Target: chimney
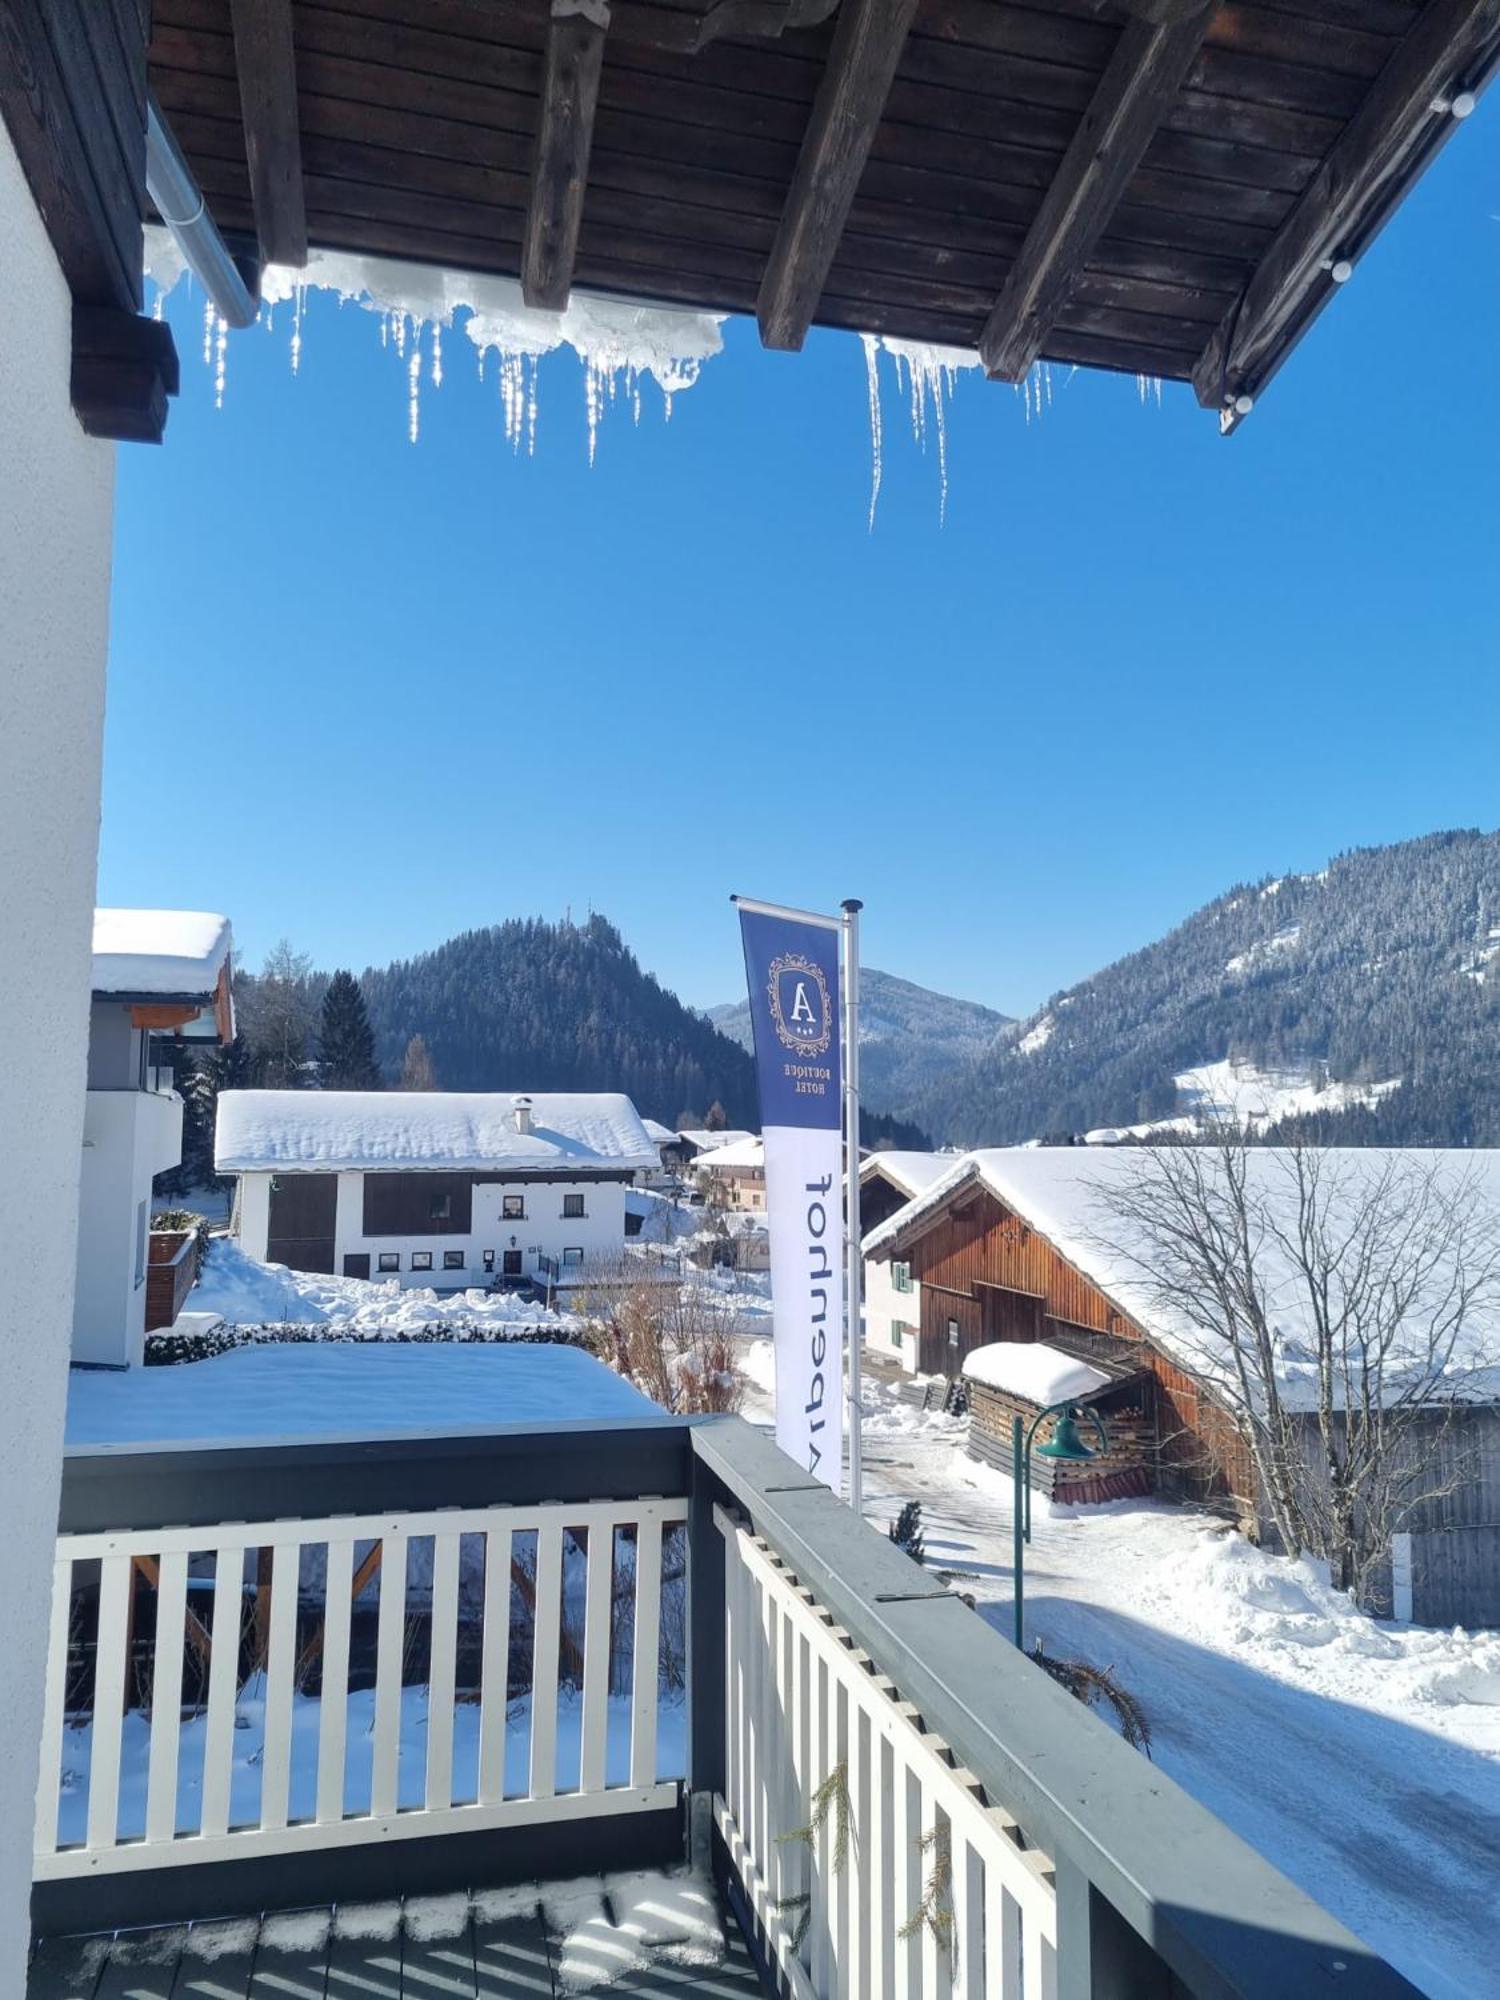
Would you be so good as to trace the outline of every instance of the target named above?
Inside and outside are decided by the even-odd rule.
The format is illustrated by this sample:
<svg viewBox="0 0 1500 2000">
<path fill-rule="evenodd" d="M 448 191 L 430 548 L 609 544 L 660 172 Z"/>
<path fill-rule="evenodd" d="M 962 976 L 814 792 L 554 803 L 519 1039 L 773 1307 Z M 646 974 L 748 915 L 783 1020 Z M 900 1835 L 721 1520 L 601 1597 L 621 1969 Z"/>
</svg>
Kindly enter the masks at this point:
<svg viewBox="0 0 1500 2000">
<path fill-rule="evenodd" d="M 532 1100 L 526 1096 L 516 1096 L 513 1100 L 513 1106 L 515 1125 L 518 1134 L 526 1136 L 532 1133 Z"/>
</svg>

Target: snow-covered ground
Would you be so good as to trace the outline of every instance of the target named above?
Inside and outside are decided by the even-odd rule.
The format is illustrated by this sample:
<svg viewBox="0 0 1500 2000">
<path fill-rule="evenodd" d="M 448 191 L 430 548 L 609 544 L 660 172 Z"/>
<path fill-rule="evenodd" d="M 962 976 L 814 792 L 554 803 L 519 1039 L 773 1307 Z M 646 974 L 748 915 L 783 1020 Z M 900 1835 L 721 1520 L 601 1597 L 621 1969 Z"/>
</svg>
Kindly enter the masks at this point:
<svg viewBox="0 0 1500 2000">
<path fill-rule="evenodd" d="M 1289 1118 L 1338 1113 L 1356 1106 L 1370 1106 L 1400 1086 L 1399 1077 L 1364 1085 L 1338 1081 L 1321 1081 L 1307 1065 L 1265 1071 L 1250 1063 L 1228 1058 L 1202 1064 L 1173 1077 L 1184 1109 L 1178 1116 L 1126 1127 L 1095 1128 L 1084 1135 L 1087 1144 L 1106 1145 L 1155 1134 L 1191 1133 L 1226 1124 L 1255 1131 Z M 1284 948 L 1291 934 L 1283 932 L 1261 949 Z"/>
<path fill-rule="evenodd" d="M 1156 1763 L 1433 1997 L 1456 2000 L 1500 1993 L 1500 1636 L 1428 1630 L 1367 1619 L 1304 1565 L 1267 1556 L 1204 1515 L 1149 1500 L 1054 1510 L 1038 1495 L 1027 1569 L 1028 1639 L 1112 1670 L 1146 1708 Z M 955 1587 L 975 1596 L 980 1614 L 1008 1638 L 1012 1627 L 1010 1481 L 965 1457 L 963 1422 L 914 1410 L 880 1382 L 866 1389 L 866 1514 L 883 1526 L 908 1497 L 921 1501 L 929 1569 L 953 1572 Z M 768 1342 L 752 1342 L 745 1355 L 750 1419 L 769 1422 L 773 1371 Z"/>
<path fill-rule="evenodd" d="M 511 1293 L 475 1289 L 441 1294 L 428 1288 L 403 1288 L 397 1280 L 370 1280 L 301 1272 L 255 1260 L 228 1237 L 211 1238 L 200 1277 L 187 1302 L 191 1311 L 212 1313 L 231 1326 L 324 1326 L 344 1336 L 389 1337 L 433 1327 L 464 1325 L 495 1329 L 498 1336 L 532 1327 L 563 1328 L 571 1319 Z"/>
</svg>

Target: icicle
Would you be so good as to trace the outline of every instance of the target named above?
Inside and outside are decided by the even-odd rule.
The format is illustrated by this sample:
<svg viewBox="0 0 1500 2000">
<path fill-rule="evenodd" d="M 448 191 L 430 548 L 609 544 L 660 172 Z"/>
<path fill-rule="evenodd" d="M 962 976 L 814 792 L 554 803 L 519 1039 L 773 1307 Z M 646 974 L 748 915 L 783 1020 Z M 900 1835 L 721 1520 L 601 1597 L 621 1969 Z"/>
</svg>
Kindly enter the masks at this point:
<svg viewBox="0 0 1500 2000">
<path fill-rule="evenodd" d="M 164 314 L 165 293 L 158 287 L 153 306 L 153 319 L 158 322 L 162 321 Z"/>
<path fill-rule="evenodd" d="M 215 409 L 222 409 L 227 376 L 228 322 L 224 317 L 216 315 L 215 366 Z"/>
<path fill-rule="evenodd" d="M 408 395 L 409 441 L 413 444 L 418 443 L 420 422 L 419 404 L 422 357 L 419 339 L 414 341 L 408 367 Z"/>
<path fill-rule="evenodd" d="M 291 372 L 295 376 L 299 373 L 302 342 L 302 321 L 305 297 L 305 286 L 298 284 L 295 288 L 292 338 L 290 345 L 290 360 Z"/>
<path fill-rule="evenodd" d="M 872 458 L 868 528 L 873 531 L 883 469 L 882 415 L 878 374 L 879 337 L 865 333 L 860 336 L 865 355 Z"/>
<path fill-rule="evenodd" d="M 204 308 L 203 358 L 204 366 L 212 366 L 213 346 L 216 312 L 211 300 L 206 300 Z"/>
<path fill-rule="evenodd" d="M 529 389 L 527 400 L 528 456 L 535 456 L 538 410 L 538 397 L 537 388 L 539 357 L 532 355 L 530 364 Z M 525 367 L 523 358 L 523 382 L 525 379 Z"/>
<path fill-rule="evenodd" d="M 404 358 L 406 349 L 407 329 L 407 316 L 404 310 L 397 312 L 394 316 L 394 337 L 397 356 Z"/>
<path fill-rule="evenodd" d="M 432 385 L 435 389 L 441 387 L 442 377 L 441 329 L 439 322 L 432 322 L 431 379 Z"/>
</svg>

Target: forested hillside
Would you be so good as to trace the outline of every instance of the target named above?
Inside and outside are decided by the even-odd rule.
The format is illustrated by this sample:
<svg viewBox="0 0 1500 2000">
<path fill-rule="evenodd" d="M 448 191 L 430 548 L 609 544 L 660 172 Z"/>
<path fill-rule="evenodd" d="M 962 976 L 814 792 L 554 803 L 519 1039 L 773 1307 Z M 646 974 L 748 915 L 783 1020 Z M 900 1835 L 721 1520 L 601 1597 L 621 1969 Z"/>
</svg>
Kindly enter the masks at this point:
<svg viewBox="0 0 1500 2000">
<path fill-rule="evenodd" d="M 626 1091 L 642 1114 L 672 1125 L 685 1111 L 701 1116 L 717 1101 L 733 1125 L 758 1123 L 752 1067 L 744 1052 L 644 972 L 616 929 L 597 914 L 581 925 L 518 919 L 461 935 L 420 956 L 364 972 L 361 978 L 382 1068 L 394 1079 L 413 1035 L 423 1037 L 440 1089 L 613 1089 Z"/>
<path fill-rule="evenodd" d="M 1362 1107 L 1306 1111 L 1295 1128 L 1329 1141 L 1434 1144 L 1500 1143 L 1500 835 L 1460 831 L 1344 854 L 1319 873 L 1236 886 L 1164 937 L 1063 993 L 927 1099 L 919 1112 L 941 1139 L 958 1143 L 1009 1143 L 1167 1119 L 1193 1107 L 1175 1078 L 1224 1058 L 1316 1085 L 1328 1078 L 1363 1087 L 1400 1082 Z"/>
</svg>

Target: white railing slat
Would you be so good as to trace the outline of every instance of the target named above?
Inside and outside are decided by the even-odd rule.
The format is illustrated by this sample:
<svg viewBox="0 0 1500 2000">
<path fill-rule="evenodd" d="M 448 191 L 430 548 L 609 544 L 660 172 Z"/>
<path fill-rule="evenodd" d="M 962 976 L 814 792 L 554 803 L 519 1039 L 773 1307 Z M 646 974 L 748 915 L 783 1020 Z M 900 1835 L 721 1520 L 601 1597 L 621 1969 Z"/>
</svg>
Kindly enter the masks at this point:
<svg viewBox="0 0 1500 2000">
<path fill-rule="evenodd" d="M 179 1550 L 162 1555 L 158 1570 L 145 1837 L 149 1842 L 171 1842 L 176 1830 L 187 1597 L 187 1555 Z"/>
<path fill-rule="evenodd" d="M 316 1820 L 319 1825 L 339 1824 L 344 1818 L 348 1680 L 351 1625 L 354 1539 L 341 1537 L 326 1542 L 325 1591 L 320 1669 L 320 1697 L 316 1804 Z"/>
<path fill-rule="evenodd" d="M 265 1719 L 262 1759 L 260 1826 L 279 1829 L 287 1824 L 291 1769 L 292 1719 L 296 1662 L 295 1642 L 301 1542 L 280 1542 L 273 1547 L 265 1694 Z"/>
<path fill-rule="evenodd" d="M 825 1815 L 814 1839 L 812 1851 L 812 1920 L 809 1932 L 812 1978 L 820 1994 L 828 1994 L 832 1976 L 830 1867 L 832 1847 L 831 1815 Z M 813 1798 L 828 1776 L 832 1761 L 829 1752 L 830 1727 L 829 1708 L 830 1684 L 826 1663 L 817 1644 L 811 1648 L 809 1699 L 809 1763 L 807 1807 L 810 1811 Z"/>
<path fill-rule="evenodd" d="M 611 1618 L 614 1570 L 614 1527 L 597 1522 L 588 1528 L 586 1567 L 583 1689 L 579 1789 L 588 1793 L 605 1789 L 609 1703 Z"/>
<path fill-rule="evenodd" d="M 486 1805 L 501 1801 L 505 1797 L 510 1623 L 512 1592 L 512 1530 L 508 1525 L 491 1527 L 485 1538 L 485 1573 L 481 1663 L 478 1801 Z"/>
<path fill-rule="evenodd" d="M 911 1796 L 915 1782 L 904 1755 L 904 1745 L 898 1741 L 894 1748 L 893 1826 L 892 1835 L 892 1880 L 894 1896 L 894 1988 L 897 2000 L 915 2000 L 920 1991 L 917 1970 L 918 1941 L 909 1927 L 920 1904 L 920 1855 Z"/>
<path fill-rule="evenodd" d="M 542 1527 L 537 1536 L 531 1718 L 530 1793 L 533 1798 L 550 1798 L 556 1794 L 557 1716 L 561 1632 L 562 1522 L 552 1521 Z"/>
<path fill-rule="evenodd" d="M 403 1661 L 405 1642 L 407 1559 L 408 1539 L 404 1523 L 387 1525 L 382 1537 L 376 1643 L 376 1675 L 370 1816 L 378 1820 L 392 1816 L 399 1808 L 400 1753 L 403 1712 Z"/>
<path fill-rule="evenodd" d="M 243 1607 L 243 1577 L 247 1543 L 237 1540 L 220 1542 L 215 1549 L 214 1596 L 211 1633 L 211 1656 L 205 1735 L 200 1833 L 207 1836 L 223 1835 L 228 1829 L 231 1813 L 236 1706 Z"/>
<path fill-rule="evenodd" d="M 656 1777 L 662 1568 L 662 1522 L 654 1510 L 644 1514 L 637 1529 L 634 1622 L 632 1663 L 631 1782 L 637 1786 L 653 1783 Z"/>
<path fill-rule="evenodd" d="M 61 1754 L 66 1702 L 68 1646 L 72 1608 L 72 1560 L 61 1554 L 55 1562 L 49 1626 L 49 1635 L 34 1844 L 37 1855 L 52 1855 L 57 1845 L 61 1775 Z"/>
<path fill-rule="evenodd" d="M 429 1685 L 425 1805 L 427 1812 L 446 1811 L 452 1804 L 457 1639 L 461 1544 L 460 1534 L 453 1531 L 437 1534 L 433 1540 L 433 1575 L 431 1601 Z"/>
</svg>

